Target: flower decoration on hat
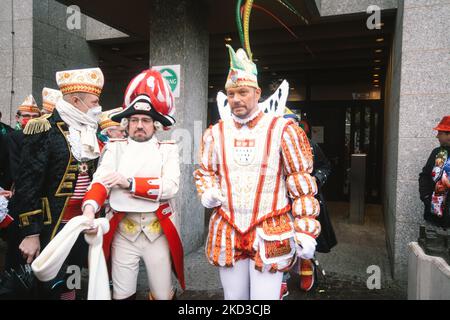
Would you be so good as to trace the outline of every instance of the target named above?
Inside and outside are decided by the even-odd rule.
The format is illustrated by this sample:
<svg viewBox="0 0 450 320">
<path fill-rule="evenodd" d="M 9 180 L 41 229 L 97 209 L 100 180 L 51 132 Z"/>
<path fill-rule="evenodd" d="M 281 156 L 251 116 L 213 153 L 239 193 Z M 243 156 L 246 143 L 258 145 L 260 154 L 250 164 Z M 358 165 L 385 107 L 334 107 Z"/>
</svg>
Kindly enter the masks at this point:
<svg viewBox="0 0 450 320">
<path fill-rule="evenodd" d="M 56 73 L 56 81 L 63 95 L 79 92 L 92 94 L 98 96 L 100 96 L 104 83 L 104 77 L 102 72 L 100 68 L 89 68 L 87 69 L 79 69 L 75 70 L 61 71 Z"/>
</svg>

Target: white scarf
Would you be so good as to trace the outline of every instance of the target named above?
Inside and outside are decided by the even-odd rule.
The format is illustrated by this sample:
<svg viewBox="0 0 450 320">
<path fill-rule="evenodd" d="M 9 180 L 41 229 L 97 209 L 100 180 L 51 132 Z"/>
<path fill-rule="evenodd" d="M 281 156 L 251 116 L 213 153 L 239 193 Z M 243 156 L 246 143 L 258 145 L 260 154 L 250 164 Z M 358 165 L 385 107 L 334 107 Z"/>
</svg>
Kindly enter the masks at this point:
<svg viewBox="0 0 450 320">
<path fill-rule="evenodd" d="M 34 261 L 31 266 L 36 277 L 41 281 L 49 281 L 55 278 L 79 236 L 82 231 L 89 228 L 89 221 L 87 217 L 83 216 L 78 216 L 71 219 L 65 226 L 44 249 L 38 257 Z M 103 235 L 109 231 L 109 221 L 105 218 L 94 219 L 94 225 L 98 227 L 98 232 L 94 235 L 89 235 L 85 234 L 85 239 L 89 245 L 89 253 L 88 257 L 89 267 L 88 300 L 111 300 L 111 295 L 109 287 L 108 272 L 102 246 L 103 240 Z"/>
<path fill-rule="evenodd" d="M 69 127 L 70 134 L 68 139 L 71 146 L 72 155 L 79 161 L 86 161 L 95 159 L 100 156 L 100 150 L 96 134 L 98 125 L 97 121 L 88 117 L 88 115 L 82 112 L 69 103 L 61 99 L 56 103 L 56 108 L 62 119 Z"/>
</svg>

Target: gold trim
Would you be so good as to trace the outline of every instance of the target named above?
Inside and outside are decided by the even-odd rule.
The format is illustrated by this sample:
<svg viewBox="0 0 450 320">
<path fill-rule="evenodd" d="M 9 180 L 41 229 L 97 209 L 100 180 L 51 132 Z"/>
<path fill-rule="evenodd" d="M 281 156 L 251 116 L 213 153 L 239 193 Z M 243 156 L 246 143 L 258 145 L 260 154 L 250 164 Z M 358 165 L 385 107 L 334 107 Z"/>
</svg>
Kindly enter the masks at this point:
<svg viewBox="0 0 450 320">
<path fill-rule="evenodd" d="M 28 217 L 40 214 L 42 214 L 42 209 L 38 209 L 40 210 L 36 210 L 29 212 L 24 213 L 20 215 L 19 216 L 19 225 L 20 227 L 29 226 L 30 224 L 28 218 Z"/>
<path fill-rule="evenodd" d="M 73 183 L 71 182 L 63 182 L 62 184 L 62 188 L 65 189 L 72 189 L 73 187 Z"/>
<path fill-rule="evenodd" d="M 46 215 L 47 217 L 47 221 L 44 220 L 44 225 L 51 225 L 52 221 L 51 209 L 50 208 L 49 201 L 47 197 L 45 197 L 40 199 L 42 200 L 43 213 L 44 219 Z"/>
<path fill-rule="evenodd" d="M 65 124 L 64 122 L 56 122 L 57 126 L 65 138 L 68 149 L 69 154 L 69 158 L 68 162 L 63 178 L 60 183 L 55 194 L 56 197 L 71 196 L 74 194 L 72 193 L 62 193 L 61 190 L 63 187 L 64 182 L 65 178 L 69 172 L 69 169 L 71 165 L 71 163 L 73 159 L 69 143 L 67 138 L 68 132 L 63 130 L 61 126 Z"/>
<path fill-rule="evenodd" d="M 70 199 L 70 197 L 67 197 L 63 208 L 61 212 L 57 222 L 51 236 L 50 240 L 52 240 L 54 237 L 58 229 L 64 215 L 65 210 Z"/>
<path fill-rule="evenodd" d="M 72 173 L 68 173 L 65 177 L 65 180 L 75 181 L 76 179 L 76 174 Z"/>
<path fill-rule="evenodd" d="M 78 165 L 69 165 L 68 171 L 69 170 L 71 172 L 78 172 Z"/>
</svg>

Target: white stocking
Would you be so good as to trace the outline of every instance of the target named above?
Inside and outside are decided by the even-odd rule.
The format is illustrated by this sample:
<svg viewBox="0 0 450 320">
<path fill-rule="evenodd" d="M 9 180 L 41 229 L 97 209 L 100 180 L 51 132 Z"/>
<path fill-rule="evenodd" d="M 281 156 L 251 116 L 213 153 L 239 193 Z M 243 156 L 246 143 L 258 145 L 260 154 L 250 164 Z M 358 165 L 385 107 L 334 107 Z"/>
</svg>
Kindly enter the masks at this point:
<svg viewBox="0 0 450 320">
<path fill-rule="evenodd" d="M 221 281 L 224 291 L 224 300 L 279 300 L 281 285 L 283 276 L 283 272 L 270 273 L 269 271 L 261 272 L 255 269 L 255 262 L 250 259 L 245 259 L 237 262 L 233 268 L 225 268 L 221 267 L 219 271 Z"/>
</svg>

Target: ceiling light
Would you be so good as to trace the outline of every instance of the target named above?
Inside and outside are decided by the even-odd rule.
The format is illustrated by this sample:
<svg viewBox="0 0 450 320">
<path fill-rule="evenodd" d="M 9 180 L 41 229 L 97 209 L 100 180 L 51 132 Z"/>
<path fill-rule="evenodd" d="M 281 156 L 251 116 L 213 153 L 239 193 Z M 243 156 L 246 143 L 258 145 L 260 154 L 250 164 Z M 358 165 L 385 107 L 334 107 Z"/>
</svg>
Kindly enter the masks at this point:
<svg viewBox="0 0 450 320">
<path fill-rule="evenodd" d="M 208 87 L 211 89 L 213 89 L 215 87 L 211 85 L 211 86 Z"/>
<path fill-rule="evenodd" d="M 383 42 L 384 40 L 384 38 L 378 38 L 377 37 L 376 42 Z"/>
<path fill-rule="evenodd" d="M 381 60 L 377 59 L 378 60 L 374 60 L 375 63 L 381 63 Z"/>
<path fill-rule="evenodd" d="M 227 42 L 231 42 L 232 40 L 232 38 L 230 37 L 225 37 L 225 41 Z"/>
<path fill-rule="evenodd" d="M 120 51 L 120 48 L 118 47 L 112 47 L 111 50 L 114 51 Z"/>
<path fill-rule="evenodd" d="M 254 62 L 258 62 L 260 60 L 256 58 L 253 59 Z"/>
<path fill-rule="evenodd" d="M 372 76 L 376 77 L 379 77 L 379 74 L 375 74 Z"/>
<path fill-rule="evenodd" d="M 381 82 L 377 79 L 373 80 L 374 83 L 378 83 Z"/>
<path fill-rule="evenodd" d="M 378 49 L 374 52 L 378 53 L 382 53 L 384 51 L 382 49 Z"/>
<path fill-rule="evenodd" d="M 266 66 L 262 68 L 265 70 L 268 70 L 270 68 Z"/>
</svg>

